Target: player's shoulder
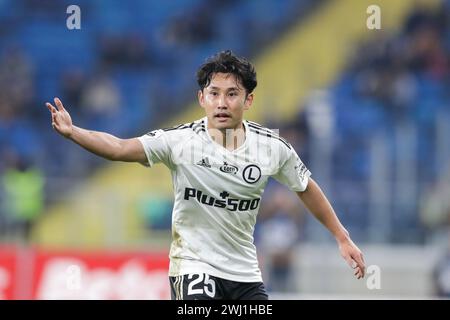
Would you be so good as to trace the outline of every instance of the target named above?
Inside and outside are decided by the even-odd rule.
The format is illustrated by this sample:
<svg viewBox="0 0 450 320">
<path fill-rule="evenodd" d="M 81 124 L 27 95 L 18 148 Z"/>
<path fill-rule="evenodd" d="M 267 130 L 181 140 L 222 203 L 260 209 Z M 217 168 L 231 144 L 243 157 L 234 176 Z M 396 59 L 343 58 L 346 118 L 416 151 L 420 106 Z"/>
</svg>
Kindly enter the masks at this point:
<svg viewBox="0 0 450 320">
<path fill-rule="evenodd" d="M 205 123 L 204 119 L 200 119 L 195 121 L 187 123 L 179 124 L 171 127 L 167 127 L 155 130 L 146 134 L 148 135 L 156 137 L 160 136 L 164 136 L 170 140 L 174 140 L 179 142 L 181 140 L 192 137 L 193 135 L 203 133 L 201 132 L 206 132 Z"/>
<path fill-rule="evenodd" d="M 185 123 L 176 125 L 171 127 L 164 128 L 160 129 L 165 132 L 179 132 L 186 129 L 196 130 L 200 128 L 203 128 L 204 130 L 205 124 L 204 119 L 199 119 L 192 122 Z"/>
<path fill-rule="evenodd" d="M 285 139 L 279 135 L 278 131 L 273 130 L 263 126 L 255 121 L 245 120 L 250 133 L 252 136 L 258 139 L 258 141 L 265 141 L 270 144 L 273 144 L 282 146 L 288 150 L 292 150 L 292 145 Z"/>
</svg>

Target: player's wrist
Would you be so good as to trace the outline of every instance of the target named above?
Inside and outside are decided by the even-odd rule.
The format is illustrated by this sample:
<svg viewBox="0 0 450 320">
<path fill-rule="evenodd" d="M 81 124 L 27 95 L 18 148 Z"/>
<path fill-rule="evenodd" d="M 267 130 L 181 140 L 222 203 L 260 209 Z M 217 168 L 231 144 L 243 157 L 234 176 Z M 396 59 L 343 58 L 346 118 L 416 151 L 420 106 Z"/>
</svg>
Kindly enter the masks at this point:
<svg viewBox="0 0 450 320">
<path fill-rule="evenodd" d="M 64 136 L 66 138 L 70 140 L 75 141 L 75 137 L 76 127 L 73 125 L 71 125 L 69 130 L 68 131 Z"/>
<path fill-rule="evenodd" d="M 335 233 L 335 238 L 338 243 L 342 243 L 349 242 L 350 240 L 350 236 L 348 231 L 344 229 L 342 230 L 340 230 L 336 235 Z"/>
</svg>

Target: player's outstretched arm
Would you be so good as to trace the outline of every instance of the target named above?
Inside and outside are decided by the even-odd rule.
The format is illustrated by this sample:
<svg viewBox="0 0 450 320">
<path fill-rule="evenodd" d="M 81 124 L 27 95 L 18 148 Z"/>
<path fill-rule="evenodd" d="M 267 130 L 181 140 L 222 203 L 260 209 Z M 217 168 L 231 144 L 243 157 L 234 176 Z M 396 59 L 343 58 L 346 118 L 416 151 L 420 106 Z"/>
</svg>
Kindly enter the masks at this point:
<svg viewBox="0 0 450 320">
<path fill-rule="evenodd" d="M 363 278 L 365 273 L 365 265 L 362 252 L 352 241 L 347 230 L 342 225 L 328 200 L 316 182 L 311 178 L 309 178 L 308 186 L 304 192 L 296 192 L 305 205 L 313 214 L 335 237 L 339 247 L 340 252 L 342 256 L 350 266 L 354 269 L 354 273 L 357 279 Z"/>
<path fill-rule="evenodd" d="M 110 134 L 102 132 L 87 130 L 81 128 L 73 125 L 70 115 L 64 107 L 60 99 L 56 98 L 54 100 L 55 106 L 47 102 L 46 105 L 51 112 L 52 126 L 57 132 L 66 138 L 73 141 L 87 150 L 97 155 L 110 160 L 119 161 L 136 162 L 145 163 L 147 159 L 142 145 L 137 138 L 127 139 L 121 139 Z"/>
</svg>

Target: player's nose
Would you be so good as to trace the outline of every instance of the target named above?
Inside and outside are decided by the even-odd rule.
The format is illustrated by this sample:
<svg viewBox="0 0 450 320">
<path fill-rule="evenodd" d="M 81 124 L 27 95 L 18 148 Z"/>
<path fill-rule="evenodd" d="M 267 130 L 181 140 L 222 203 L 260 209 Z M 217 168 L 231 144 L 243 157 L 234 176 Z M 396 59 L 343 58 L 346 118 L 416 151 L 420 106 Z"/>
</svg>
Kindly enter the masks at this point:
<svg viewBox="0 0 450 320">
<path fill-rule="evenodd" d="M 223 109 L 223 108 L 227 108 L 227 105 L 225 97 L 222 95 L 221 95 L 218 100 L 218 108 Z"/>
</svg>

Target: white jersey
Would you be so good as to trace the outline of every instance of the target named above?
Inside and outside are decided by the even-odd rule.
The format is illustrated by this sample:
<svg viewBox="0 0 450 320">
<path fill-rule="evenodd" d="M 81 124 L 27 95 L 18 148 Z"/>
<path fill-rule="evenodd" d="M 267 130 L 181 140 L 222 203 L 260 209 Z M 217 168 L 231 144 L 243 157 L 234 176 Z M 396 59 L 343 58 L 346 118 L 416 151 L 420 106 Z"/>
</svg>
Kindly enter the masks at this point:
<svg viewBox="0 0 450 320">
<path fill-rule="evenodd" d="M 171 171 L 175 196 L 172 219 L 172 242 L 170 252 L 169 276 L 176 276 L 194 273 L 206 273 L 210 275 L 238 282 L 258 282 L 262 281 L 254 243 L 253 234 L 261 198 L 269 177 L 273 177 L 294 191 L 302 191 L 306 189 L 310 173 L 291 146 L 272 131 L 252 122 L 244 120 L 245 132 L 245 142 L 232 152 L 212 140 L 207 130 L 207 117 L 194 122 L 167 129 L 156 130 L 138 138 L 145 150 L 149 166 L 161 162 L 165 164 Z"/>
</svg>

